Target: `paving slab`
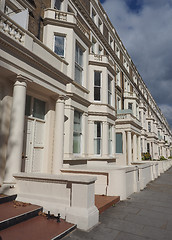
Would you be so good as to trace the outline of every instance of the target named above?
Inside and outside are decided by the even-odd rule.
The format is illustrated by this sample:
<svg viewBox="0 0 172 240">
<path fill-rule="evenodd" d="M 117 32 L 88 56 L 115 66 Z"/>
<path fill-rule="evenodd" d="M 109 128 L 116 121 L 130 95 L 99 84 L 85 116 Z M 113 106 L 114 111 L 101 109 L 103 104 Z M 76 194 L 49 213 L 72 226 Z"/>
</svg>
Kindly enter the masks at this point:
<svg viewBox="0 0 172 240">
<path fill-rule="evenodd" d="M 127 200 L 120 202 L 114 206 L 111 207 L 101 214 L 99 221 L 100 221 L 99 225 L 87 232 L 77 230 L 71 234 L 65 237 L 64 240 L 80 240 L 91 239 L 98 240 L 102 239 L 109 240 L 171 240 L 172 238 L 172 168 L 163 174 L 153 182 L 149 183 L 147 187 L 143 190 L 141 192 L 132 194 Z"/>
</svg>

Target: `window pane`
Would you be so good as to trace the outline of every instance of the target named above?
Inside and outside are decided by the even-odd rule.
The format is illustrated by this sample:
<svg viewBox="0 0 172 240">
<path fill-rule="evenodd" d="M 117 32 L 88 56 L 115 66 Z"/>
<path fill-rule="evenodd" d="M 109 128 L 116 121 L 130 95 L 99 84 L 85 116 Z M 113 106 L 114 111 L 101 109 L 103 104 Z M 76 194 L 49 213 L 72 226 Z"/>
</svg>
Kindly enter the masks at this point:
<svg viewBox="0 0 172 240">
<path fill-rule="evenodd" d="M 101 86 L 101 81 L 100 83 L 101 77 L 101 72 L 95 71 L 94 74 L 94 85 L 97 86 Z"/>
<path fill-rule="evenodd" d="M 101 122 L 95 122 L 94 125 L 94 154 L 101 154 Z"/>
<path fill-rule="evenodd" d="M 94 100 L 99 101 L 100 101 L 100 87 L 94 87 Z"/>
<path fill-rule="evenodd" d="M 122 142 L 122 133 L 116 133 L 116 153 L 123 153 L 122 146 L 123 145 Z"/>
<path fill-rule="evenodd" d="M 128 103 L 128 109 L 131 109 L 132 111 L 132 103 Z"/>
<path fill-rule="evenodd" d="M 55 0 L 54 8 L 58 9 L 59 11 L 61 8 L 61 4 L 62 0 Z"/>
<path fill-rule="evenodd" d="M 81 137 L 82 133 L 81 124 L 81 116 L 82 116 L 80 112 L 76 111 L 74 113 L 74 125 L 73 140 L 73 153 L 80 153 L 81 149 Z"/>
<path fill-rule="evenodd" d="M 82 70 L 78 67 L 80 66 L 75 65 L 75 80 L 78 84 L 82 85 Z"/>
<path fill-rule="evenodd" d="M 94 139 L 94 154 L 95 154 L 99 155 L 101 152 L 101 139 Z"/>
<path fill-rule="evenodd" d="M 55 53 L 59 55 L 64 57 L 64 45 L 65 37 L 61 36 L 55 36 L 54 51 Z"/>
<path fill-rule="evenodd" d="M 33 117 L 40 118 L 40 119 L 44 119 L 45 113 L 45 102 L 42 101 L 37 99 L 34 99 L 33 113 Z"/>
<path fill-rule="evenodd" d="M 31 114 L 31 96 L 28 96 L 27 94 L 26 99 L 25 110 L 25 114 L 26 116 L 30 116 Z"/>
<path fill-rule="evenodd" d="M 81 140 L 81 135 L 77 133 L 74 132 L 73 137 L 73 153 L 80 153 L 80 152 L 81 146 L 80 148 Z"/>
</svg>

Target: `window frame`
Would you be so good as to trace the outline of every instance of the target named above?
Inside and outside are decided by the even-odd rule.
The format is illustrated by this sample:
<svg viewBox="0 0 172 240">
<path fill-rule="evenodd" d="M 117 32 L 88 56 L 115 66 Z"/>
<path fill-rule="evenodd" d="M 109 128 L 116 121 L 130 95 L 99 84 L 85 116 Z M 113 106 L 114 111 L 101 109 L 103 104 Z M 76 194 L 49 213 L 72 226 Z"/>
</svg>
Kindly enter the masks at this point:
<svg viewBox="0 0 172 240">
<path fill-rule="evenodd" d="M 84 52 L 82 48 L 78 43 L 79 42 L 76 42 L 75 47 L 75 79 L 74 77 L 75 82 L 81 85 L 83 84 L 83 64 L 84 56 Z M 79 79 L 79 80 L 80 81 L 76 80 L 76 70 L 78 70 L 81 75 L 81 77 Z M 82 53 L 82 54 L 79 53 L 83 52 Z"/>
<path fill-rule="evenodd" d="M 102 145 L 102 122 L 100 121 L 94 121 L 94 151 L 94 155 L 100 156 L 101 155 Z M 98 124 L 100 124 L 99 129 L 100 129 L 100 133 L 98 137 L 98 134 L 95 136 L 95 129 L 96 125 L 98 129 Z M 97 147 L 95 150 L 95 146 L 97 146 L 98 145 L 97 141 L 99 140 L 100 141 L 99 145 L 100 149 L 99 150 L 99 154 L 98 151 L 95 151 L 99 149 Z M 96 132 L 97 134 L 98 132 L 96 130 Z M 96 142 L 96 145 L 95 144 Z"/>
<path fill-rule="evenodd" d="M 108 74 L 108 103 L 111 107 L 112 105 L 112 80 L 113 80 L 111 76 Z M 110 85 L 110 89 L 109 87 Z M 109 85 L 109 83 L 110 83 L 110 84 Z"/>
<path fill-rule="evenodd" d="M 73 154 L 76 155 L 81 155 L 82 151 L 82 113 L 80 111 L 76 110 L 74 110 L 74 115 L 73 126 Z M 80 118 L 80 131 L 76 131 L 75 125 L 76 121 L 75 116 L 76 113 L 79 114 Z M 75 136 L 79 136 L 79 145 L 78 143 L 79 147 L 79 152 L 75 152 L 74 150 L 75 146 L 74 145 L 74 141 L 76 141 L 76 139 L 74 139 Z"/>
<path fill-rule="evenodd" d="M 55 53 L 59 56 L 63 58 L 65 58 L 66 51 L 65 47 L 66 49 L 66 36 L 64 35 L 56 34 L 55 32 L 54 37 L 54 50 L 53 48 L 54 52 Z M 56 41 L 56 39 L 57 37 L 62 38 L 64 39 L 63 44 L 63 55 L 56 52 L 55 49 L 56 45 L 55 47 Z"/>
<path fill-rule="evenodd" d="M 101 93 L 102 79 L 102 72 L 100 71 L 96 71 L 95 69 L 94 74 L 94 101 L 97 102 L 101 102 Z M 99 73 L 100 80 L 99 78 L 100 85 L 96 85 L 95 82 L 96 82 L 95 75 L 96 73 Z M 99 97 L 100 99 L 99 100 L 95 99 L 95 89 L 99 89 Z"/>
<path fill-rule="evenodd" d="M 116 154 L 123 154 L 123 133 L 121 132 L 116 132 L 115 137 L 116 140 Z M 120 136 L 121 143 L 121 147 L 119 144 L 119 140 L 118 142 L 119 139 L 117 139 L 118 137 L 116 136 Z M 119 151 L 117 151 L 118 150 L 119 148 Z"/>
</svg>

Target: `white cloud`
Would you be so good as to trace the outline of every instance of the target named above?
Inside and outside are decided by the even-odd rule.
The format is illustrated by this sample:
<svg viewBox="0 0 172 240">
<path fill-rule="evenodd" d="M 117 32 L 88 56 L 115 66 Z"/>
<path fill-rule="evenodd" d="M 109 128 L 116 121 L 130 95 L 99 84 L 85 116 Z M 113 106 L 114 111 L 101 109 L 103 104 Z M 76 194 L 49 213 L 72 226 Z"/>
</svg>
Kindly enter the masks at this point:
<svg viewBox="0 0 172 240">
<path fill-rule="evenodd" d="M 137 13 L 132 11 L 127 7 L 126 2 L 128 0 L 106 0 L 103 5 L 103 6 L 112 22 L 126 48 L 135 64 L 142 77 L 149 89 L 158 104 L 164 105 L 172 107 L 172 60 L 172 0 L 143 0 L 142 8 Z M 170 121 L 169 115 L 164 114 Z"/>
</svg>

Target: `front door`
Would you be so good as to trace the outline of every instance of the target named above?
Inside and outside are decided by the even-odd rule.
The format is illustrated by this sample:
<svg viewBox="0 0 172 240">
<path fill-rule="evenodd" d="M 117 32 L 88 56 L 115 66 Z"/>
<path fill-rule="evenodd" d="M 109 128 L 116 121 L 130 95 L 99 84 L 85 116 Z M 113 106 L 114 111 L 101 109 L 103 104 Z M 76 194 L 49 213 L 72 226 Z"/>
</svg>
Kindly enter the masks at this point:
<svg viewBox="0 0 172 240">
<path fill-rule="evenodd" d="M 27 105 L 29 100 L 29 108 L 33 110 L 28 110 L 26 106 L 26 114 L 25 123 L 24 134 L 23 155 L 23 159 L 22 170 L 25 172 L 41 172 L 43 162 L 44 152 L 44 143 L 45 121 L 44 119 L 45 115 L 45 103 L 37 99 L 27 96 L 27 98 L 26 105 Z"/>
</svg>

